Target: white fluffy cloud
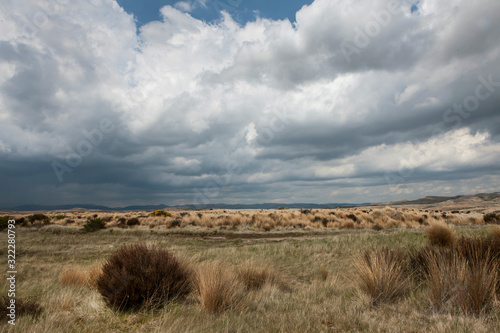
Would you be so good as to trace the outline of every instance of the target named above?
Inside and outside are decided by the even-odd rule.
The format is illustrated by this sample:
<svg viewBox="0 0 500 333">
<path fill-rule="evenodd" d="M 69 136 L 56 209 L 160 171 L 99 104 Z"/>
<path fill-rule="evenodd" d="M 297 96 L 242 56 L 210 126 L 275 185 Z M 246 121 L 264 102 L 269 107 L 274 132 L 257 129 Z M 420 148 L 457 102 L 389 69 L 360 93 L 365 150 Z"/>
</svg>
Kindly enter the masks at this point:
<svg viewBox="0 0 500 333">
<path fill-rule="evenodd" d="M 319 202 L 378 201 L 452 192 L 489 190 L 500 184 L 497 165 L 500 160 L 500 118 L 497 111 L 500 100 L 500 2 L 491 0 L 445 2 L 425 0 L 417 2 L 418 10 L 410 10 L 414 3 L 404 0 L 395 6 L 384 0 L 355 2 L 318 0 L 296 12 L 296 22 L 260 18 L 241 27 L 225 12 L 217 22 L 204 22 L 189 16 L 190 10 L 205 3 L 184 1 L 161 8 L 161 21 L 144 24 L 137 33 L 133 17 L 112 0 L 71 2 L 59 0 L 23 1 L 4 0 L 0 18 L 0 160 L 3 204 L 88 202 L 122 204 L 142 202 L 192 204 L 194 194 L 212 188 L 206 202 L 262 202 L 275 200 Z M 109 119 L 113 131 L 96 134 L 103 119 Z M 54 161 L 63 165 L 59 180 L 52 170 Z M 28 196 L 21 190 L 27 183 L 35 189 Z M 461 103 L 473 111 L 453 107 Z M 70 160 L 76 151 L 82 160 Z"/>
</svg>

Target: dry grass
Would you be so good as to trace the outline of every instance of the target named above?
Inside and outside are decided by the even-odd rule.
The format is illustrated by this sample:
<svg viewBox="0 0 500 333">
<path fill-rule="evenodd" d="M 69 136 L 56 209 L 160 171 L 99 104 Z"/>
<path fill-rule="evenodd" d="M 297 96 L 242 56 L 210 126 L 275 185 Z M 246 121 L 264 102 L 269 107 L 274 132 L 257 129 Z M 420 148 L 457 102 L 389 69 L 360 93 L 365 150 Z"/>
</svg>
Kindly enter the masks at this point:
<svg viewBox="0 0 500 333">
<path fill-rule="evenodd" d="M 457 225 L 484 224 L 485 222 L 482 214 L 465 214 L 458 211 L 448 212 L 401 208 L 397 207 L 379 208 L 310 209 L 298 210 L 294 209 L 284 210 L 257 210 L 237 211 L 225 210 L 183 211 L 170 211 L 166 216 L 151 216 L 147 212 L 107 213 L 100 212 L 92 213 L 70 212 L 64 213 L 65 218 L 60 218 L 61 214 L 48 214 L 51 223 L 59 225 L 84 226 L 86 219 L 98 218 L 106 222 L 106 228 L 178 228 L 182 229 L 195 227 L 200 228 L 239 229 L 246 230 L 251 229 L 261 231 L 279 231 L 283 229 L 301 228 L 318 229 L 332 228 L 347 229 L 360 229 L 367 228 L 379 230 L 401 227 L 416 228 L 427 226 L 434 223 L 443 223 Z M 27 219 L 28 215 L 15 215 L 16 219 Z"/>
<path fill-rule="evenodd" d="M 286 291 L 290 291 L 290 288 L 275 270 L 269 267 L 265 266 L 259 267 L 253 264 L 251 264 L 240 268 L 237 273 L 238 279 L 243 283 L 247 290 L 258 290 L 262 288 L 266 284 L 277 286 L 281 290 Z"/>
<path fill-rule="evenodd" d="M 384 248 L 380 250 L 370 250 L 366 251 L 363 257 L 359 258 L 356 264 L 358 275 L 358 284 L 361 289 L 370 296 L 374 305 L 395 300 L 406 294 L 410 286 L 410 278 L 405 272 L 403 258 L 400 252 Z"/>
<path fill-rule="evenodd" d="M 500 226 L 498 225 L 493 225 L 495 226 L 491 226 L 490 229 L 491 232 L 496 238 L 500 240 Z"/>
<path fill-rule="evenodd" d="M 435 223 L 428 227 L 426 231 L 426 234 L 431 244 L 439 246 L 448 247 L 452 246 L 456 240 L 456 236 L 454 231 L 448 226 L 444 224 L 439 223 Z"/>
<path fill-rule="evenodd" d="M 450 253 L 450 251 L 429 252 L 429 273 L 428 277 L 429 297 L 432 306 L 437 311 L 461 312 L 467 314 L 479 314 L 487 312 L 493 308 L 497 278 L 496 272 L 498 263 L 494 261 L 489 256 L 484 260 L 479 260 L 474 263 L 468 261 L 462 256 L 456 252 Z"/>
<path fill-rule="evenodd" d="M 62 284 L 67 285 L 74 285 L 95 288 L 97 287 L 97 281 L 99 277 L 102 272 L 102 263 L 96 263 L 88 268 L 80 267 L 73 267 L 63 270 L 59 276 L 59 280 Z"/>
<path fill-rule="evenodd" d="M 199 211 L 180 216 L 180 212 L 172 211 L 172 217 L 158 217 L 136 216 L 143 225 L 130 228 L 101 231 L 90 234 L 81 234 L 75 224 L 35 228 L 23 228 L 17 237 L 27 255 L 18 258 L 22 262 L 18 289 L 20 298 L 37 297 L 44 310 L 40 317 L 20 316 L 16 328 L 21 332 L 185 332 L 323 332 L 327 331 L 386 332 L 394 331 L 405 332 L 496 332 L 499 325 L 499 301 L 489 303 L 492 288 L 485 277 L 490 270 L 479 272 L 477 277 L 471 277 L 469 281 L 487 281 L 481 284 L 469 282 L 463 284 L 478 286 L 475 299 L 462 298 L 474 305 L 468 310 L 457 301 L 454 309 L 450 298 L 444 301 L 440 311 L 433 312 L 429 304 L 431 284 L 426 278 L 427 264 L 422 258 L 423 248 L 445 253 L 468 253 L 470 248 L 477 248 L 481 258 L 497 246 L 491 240 L 464 243 L 461 239 L 488 235 L 490 226 L 455 225 L 453 214 L 447 214 L 447 221 L 460 236 L 452 247 L 431 246 L 422 227 L 443 220 L 441 213 L 412 210 L 375 208 L 363 211 L 358 209 L 313 210 L 306 214 L 296 210 L 280 211 Z M 63 287 L 58 279 L 62 267 L 75 267 L 82 271 L 91 271 L 89 262 L 97 262 L 112 254 L 124 244 L 133 244 L 139 240 L 172 251 L 181 262 L 190 261 L 206 282 L 200 289 L 193 283 L 193 292 L 184 299 L 176 299 L 153 311 L 118 312 L 109 307 L 97 290 L 69 285 Z M 386 246 L 399 255 L 383 255 L 403 259 L 377 260 L 368 259 L 368 276 L 372 279 L 377 267 L 387 267 L 381 272 L 396 272 L 404 279 L 416 270 L 409 282 L 410 290 L 377 302 L 368 294 L 359 291 L 359 286 L 353 278 L 360 273 L 353 257 L 362 257 L 367 248 L 380 252 Z M 254 268 L 259 281 L 269 281 L 258 272 L 267 267 L 293 288 L 293 292 L 285 293 L 274 283 L 264 282 L 259 289 L 248 290 L 239 276 L 240 269 Z M 218 261 L 227 263 L 222 272 L 213 269 L 202 270 Z M 166 230 L 167 221 L 182 219 L 180 228 Z M 271 232 L 262 232 L 260 217 L 274 226 Z M 131 260 L 138 269 L 144 270 L 148 265 L 142 260 Z M 327 230 L 339 227 L 346 221 L 352 223 L 352 229 Z M 67 213 L 69 219 L 84 221 L 88 214 L 82 214 L 81 220 Z M 126 215 L 117 212 L 109 224 Z M 417 274 L 425 277 L 416 284 L 414 279 Z M 371 229 L 380 222 L 381 232 Z M 465 314 L 474 312 L 484 304 L 478 315 Z M 213 229 L 207 230 L 203 223 L 211 223 Z M 8 286 L 5 280 L 2 285 L 4 292 Z M 154 230 L 148 229 L 150 223 L 156 226 Z M 356 215 L 356 220 L 349 218 L 349 214 Z M 418 254 L 410 260 L 412 252 Z"/>
<path fill-rule="evenodd" d="M 232 308 L 238 307 L 241 303 L 241 289 L 242 287 L 234 273 L 230 271 L 220 262 L 215 262 L 202 265 L 197 269 L 194 287 L 197 298 L 203 309 L 210 313 L 217 313 Z"/>
<path fill-rule="evenodd" d="M 328 268 L 327 270 L 324 266 L 323 268 L 321 268 L 320 272 L 320 276 L 322 281 L 326 281 L 328 279 L 329 273 Z"/>
</svg>

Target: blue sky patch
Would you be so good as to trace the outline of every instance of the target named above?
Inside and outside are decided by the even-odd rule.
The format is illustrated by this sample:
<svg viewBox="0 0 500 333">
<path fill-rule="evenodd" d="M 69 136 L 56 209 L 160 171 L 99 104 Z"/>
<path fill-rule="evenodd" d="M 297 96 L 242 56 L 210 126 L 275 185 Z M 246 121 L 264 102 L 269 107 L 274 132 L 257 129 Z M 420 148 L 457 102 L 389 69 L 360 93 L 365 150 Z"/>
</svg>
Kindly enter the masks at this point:
<svg viewBox="0 0 500 333">
<path fill-rule="evenodd" d="M 182 10 L 187 11 L 194 17 L 207 22 L 211 22 L 220 18 L 221 11 L 227 11 L 239 24 L 244 24 L 249 21 L 254 21 L 258 16 L 275 20 L 288 18 L 291 22 L 295 22 L 295 13 L 305 5 L 311 4 L 313 0 L 297 0 L 279 1 L 257 0 L 222 0 L 190 1 L 148 0 L 139 1 L 133 0 L 118 0 L 118 2 L 127 12 L 132 14 L 136 17 L 138 27 L 153 21 L 161 20 L 159 12 L 160 8 L 167 5 L 173 6 Z M 190 10 L 183 10 L 188 8 Z"/>
</svg>

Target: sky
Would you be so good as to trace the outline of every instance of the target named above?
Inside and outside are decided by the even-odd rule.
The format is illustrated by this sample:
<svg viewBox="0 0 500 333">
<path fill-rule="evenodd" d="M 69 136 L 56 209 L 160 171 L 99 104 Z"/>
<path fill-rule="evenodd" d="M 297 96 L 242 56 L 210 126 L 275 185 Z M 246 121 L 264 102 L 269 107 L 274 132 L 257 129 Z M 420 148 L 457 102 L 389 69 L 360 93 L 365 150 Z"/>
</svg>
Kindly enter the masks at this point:
<svg viewBox="0 0 500 333">
<path fill-rule="evenodd" d="M 307 1 L 193 0 L 180 1 L 48 0 L 5 0 L 0 3 L 0 207 L 34 204 L 46 205 L 88 203 L 113 206 L 152 204 L 180 205 L 218 203 L 355 203 L 413 199 L 429 195 L 453 195 L 500 191 L 500 3 L 496 0 L 419 0 L 323 0 Z"/>
</svg>

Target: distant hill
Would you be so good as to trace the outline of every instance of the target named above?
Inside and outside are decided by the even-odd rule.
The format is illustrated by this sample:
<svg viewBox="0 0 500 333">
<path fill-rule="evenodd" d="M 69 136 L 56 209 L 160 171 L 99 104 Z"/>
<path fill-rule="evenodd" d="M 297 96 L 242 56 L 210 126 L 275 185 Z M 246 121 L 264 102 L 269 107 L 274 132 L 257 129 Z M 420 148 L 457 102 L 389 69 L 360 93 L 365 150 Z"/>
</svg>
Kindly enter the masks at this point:
<svg viewBox="0 0 500 333">
<path fill-rule="evenodd" d="M 426 196 L 426 197 L 414 200 L 404 200 L 373 204 L 373 205 L 378 206 L 386 205 L 391 206 L 417 206 L 421 208 L 450 209 L 482 209 L 500 207 L 500 192 L 494 192 L 492 193 L 482 193 L 471 195 L 443 196 Z"/>
</svg>

